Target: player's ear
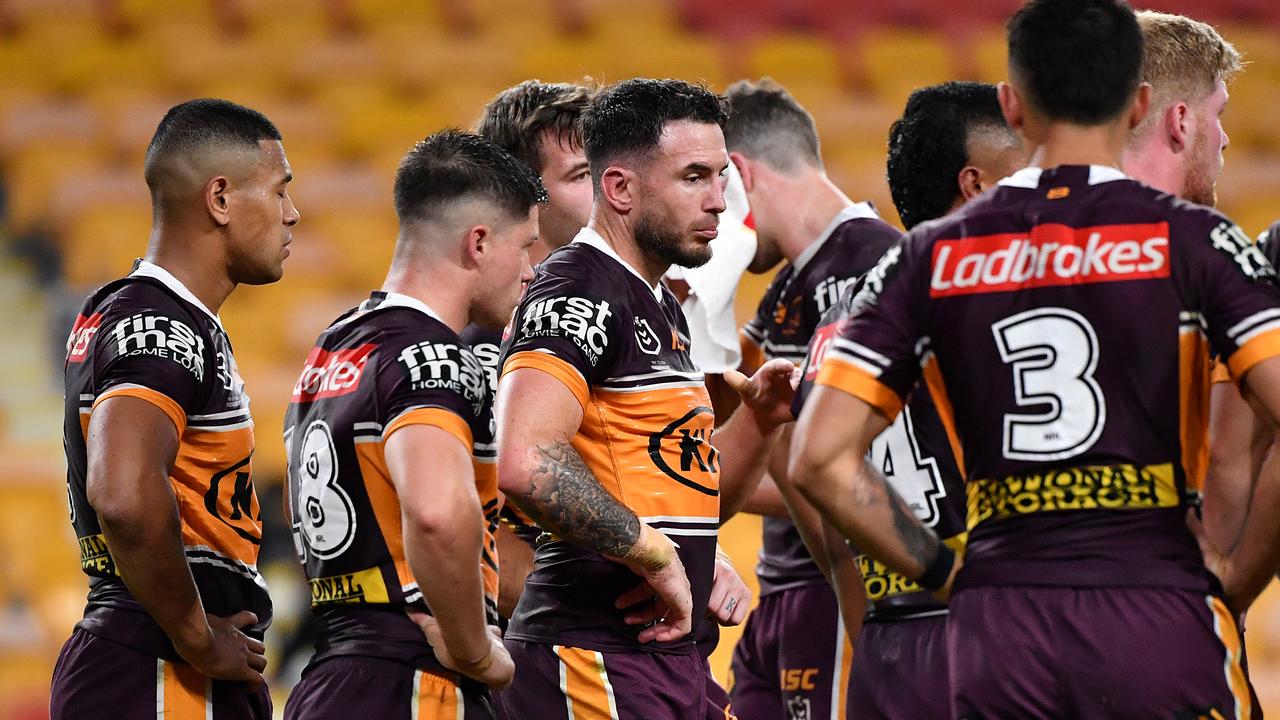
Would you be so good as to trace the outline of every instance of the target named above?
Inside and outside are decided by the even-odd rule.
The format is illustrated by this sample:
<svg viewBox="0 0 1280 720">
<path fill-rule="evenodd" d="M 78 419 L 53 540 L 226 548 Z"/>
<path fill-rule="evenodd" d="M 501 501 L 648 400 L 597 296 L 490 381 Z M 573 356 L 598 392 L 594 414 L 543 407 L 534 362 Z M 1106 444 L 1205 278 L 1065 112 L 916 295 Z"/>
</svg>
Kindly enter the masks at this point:
<svg viewBox="0 0 1280 720">
<path fill-rule="evenodd" d="M 1146 116 L 1150 108 L 1151 94 L 1151 84 L 1146 82 L 1141 82 L 1136 93 L 1131 107 L 1129 119 L 1129 129 L 1135 128 Z"/>
<path fill-rule="evenodd" d="M 492 252 L 493 236 L 488 225 L 474 225 L 467 230 L 462 250 L 464 265 L 468 267 L 473 267 L 481 264 L 486 254 Z"/>
<path fill-rule="evenodd" d="M 637 177 L 631 170 L 615 165 L 611 165 L 602 172 L 600 181 L 601 193 L 605 200 L 615 212 L 622 213 L 629 212 L 634 203 L 634 195 Z"/>
<path fill-rule="evenodd" d="M 729 157 L 731 161 L 736 167 L 742 180 L 745 191 L 751 192 L 754 184 L 754 176 L 748 160 L 740 152 L 730 152 Z"/>
<path fill-rule="evenodd" d="M 1021 132 L 1024 120 L 1024 112 L 1021 100 L 1016 91 L 1009 83 L 1003 81 L 998 84 L 998 100 L 1002 113 L 1009 127 L 1016 132 Z"/>
<path fill-rule="evenodd" d="M 224 176 L 216 176 L 205 183 L 203 197 L 207 210 L 213 222 L 220 227 L 224 227 L 230 223 L 230 211 L 229 202 L 230 184 L 228 179 Z"/>
<path fill-rule="evenodd" d="M 1190 109 L 1184 102 L 1176 102 L 1165 109 L 1162 118 L 1164 129 L 1175 152 L 1181 152 L 1187 148 L 1192 131 L 1190 127 Z"/>
<path fill-rule="evenodd" d="M 967 165 L 959 171 L 957 178 L 958 187 L 963 203 L 978 196 L 986 189 L 982 183 L 983 178 L 981 170 L 976 167 L 971 165 Z"/>
</svg>

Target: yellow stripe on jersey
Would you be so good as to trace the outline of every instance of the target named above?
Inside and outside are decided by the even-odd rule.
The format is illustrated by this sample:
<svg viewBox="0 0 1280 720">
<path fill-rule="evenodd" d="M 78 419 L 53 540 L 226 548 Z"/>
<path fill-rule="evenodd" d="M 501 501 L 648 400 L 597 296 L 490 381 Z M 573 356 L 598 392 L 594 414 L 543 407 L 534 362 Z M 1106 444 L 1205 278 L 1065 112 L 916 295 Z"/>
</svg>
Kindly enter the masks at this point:
<svg viewBox="0 0 1280 720">
<path fill-rule="evenodd" d="M 930 355 L 924 364 L 922 371 L 930 397 L 933 401 L 952 449 L 955 462 L 962 475 L 966 472 L 966 468 L 963 448 L 959 439 L 955 421 L 954 412 L 936 356 Z"/>
<path fill-rule="evenodd" d="M 164 394 L 152 389 L 135 385 L 121 385 L 110 389 L 98 396 L 92 406 L 95 410 L 102 402 L 114 397 L 134 397 L 150 403 L 162 411 L 173 423 L 179 437 L 183 435 L 186 429 L 187 421 L 186 413 L 176 401 Z"/>
<path fill-rule="evenodd" d="M 380 568 L 376 566 L 355 572 L 334 576 L 310 579 L 312 606 L 332 604 L 389 603 L 389 597 L 386 585 Z"/>
<path fill-rule="evenodd" d="M 967 485 L 967 527 L 971 530 L 984 521 L 1051 512 L 1103 509 L 1112 510 L 1127 510 L 1177 507 L 1180 502 L 1172 462 L 1141 467 L 1130 465 L 1100 466 L 1054 469 L 1039 473 L 973 481 Z"/>
<path fill-rule="evenodd" d="M 417 670 L 414 675 L 411 702 L 411 720 L 463 720 L 465 716 L 465 704 L 460 687 L 455 683 L 443 677 Z"/>
<path fill-rule="evenodd" d="M 1272 357 L 1280 356 L 1280 327 L 1261 334 L 1244 343 L 1227 359 L 1232 378 L 1239 380 L 1256 364 Z"/>
<path fill-rule="evenodd" d="M 473 435 L 470 427 L 464 419 L 454 412 L 440 408 L 432 407 L 424 407 L 411 409 L 400 414 L 387 426 L 383 434 L 384 443 L 395 432 L 410 425 L 427 425 L 437 427 L 460 439 L 470 455 L 473 447 Z"/>
<path fill-rule="evenodd" d="M 519 369 L 530 368 L 542 371 L 557 379 L 571 391 L 585 412 L 590 396 L 590 390 L 586 380 L 577 369 L 562 359 L 548 353 L 533 351 L 522 351 L 514 354 L 507 360 L 502 369 L 502 376 Z"/>
<path fill-rule="evenodd" d="M 833 354 L 828 354 L 824 360 L 815 384 L 829 386 L 860 398 L 874 407 L 891 422 L 903 408 L 903 401 L 896 393 L 861 368 Z"/>
<path fill-rule="evenodd" d="M 1203 334 L 1197 330 L 1180 333 L 1179 340 L 1179 426 L 1182 465 L 1185 473 L 1187 489 L 1197 491 L 1202 489 L 1209 461 L 1209 442 L 1208 437 L 1211 372 L 1209 365 L 1209 344 Z"/>
<path fill-rule="evenodd" d="M 556 645 L 553 649 L 561 662 L 561 691 L 565 696 L 570 715 L 575 720 L 619 720 L 611 683 L 604 665 L 603 655 L 596 651 Z"/>
<path fill-rule="evenodd" d="M 1241 638 L 1234 617 L 1220 599 L 1209 595 L 1206 600 L 1213 614 L 1215 632 L 1223 643 L 1226 655 L 1224 662 L 1224 675 L 1236 703 L 1236 711 L 1233 716 L 1239 720 L 1250 720 L 1252 708 L 1252 699 L 1248 684 L 1241 663 L 1242 655 Z"/>
<path fill-rule="evenodd" d="M 157 683 L 156 718 L 166 720 L 206 720 L 211 714 L 211 680 L 188 664 L 169 662 L 157 658 Z"/>
</svg>

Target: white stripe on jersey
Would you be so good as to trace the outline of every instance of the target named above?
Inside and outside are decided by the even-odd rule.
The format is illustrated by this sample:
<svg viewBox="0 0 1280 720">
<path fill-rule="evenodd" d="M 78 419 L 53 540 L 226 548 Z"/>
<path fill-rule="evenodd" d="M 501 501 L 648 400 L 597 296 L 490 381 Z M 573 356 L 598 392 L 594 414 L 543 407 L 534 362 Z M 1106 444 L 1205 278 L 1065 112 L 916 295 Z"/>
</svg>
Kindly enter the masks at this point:
<svg viewBox="0 0 1280 720">
<path fill-rule="evenodd" d="M 1262 324 L 1239 336 L 1236 341 L 1239 346 L 1247 343 L 1260 335 L 1276 329 L 1280 327 L 1280 319 L 1276 319 Z"/>
<path fill-rule="evenodd" d="M 887 357 L 859 343 L 843 338 L 837 338 L 834 343 L 834 347 L 853 353 L 860 356 L 869 361 L 874 362 L 883 367 L 888 367 L 891 363 Z"/>
<path fill-rule="evenodd" d="M 875 378 L 879 378 L 884 373 L 882 369 L 867 362 L 856 356 L 834 349 L 828 350 L 830 357 L 837 357 L 844 361 L 854 365 L 863 370 Z"/>
<path fill-rule="evenodd" d="M 626 383 L 645 380 L 661 378 L 680 378 L 690 380 L 697 380 L 701 381 L 705 379 L 703 373 L 684 372 L 673 370 L 663 370 L 649 373 L 618 377 L 605 379 L 602 384 L 606 384 Z"/>
<path fill-rule="evenodd" d="M 1273 308 L 1267 310 L 1261 311 L 1250 316 L 1239 322 L 1227 330 L 1227 335 L 1238 343 L 1242 342 L 1236 337 L 1240 334 L 1249 330 L 1257 324 L 1275 318 L 1280 317 L 1280 309 Z"/>
</svg>

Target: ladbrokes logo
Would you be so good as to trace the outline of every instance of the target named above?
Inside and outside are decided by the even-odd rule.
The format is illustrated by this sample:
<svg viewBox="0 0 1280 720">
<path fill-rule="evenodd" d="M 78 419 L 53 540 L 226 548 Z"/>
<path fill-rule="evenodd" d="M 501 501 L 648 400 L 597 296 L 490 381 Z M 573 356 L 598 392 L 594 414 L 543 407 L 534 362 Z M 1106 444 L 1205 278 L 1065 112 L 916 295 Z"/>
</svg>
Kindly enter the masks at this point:
<svg viewBox="0 0 1280 720">
<path fill-rule="evenodd" d="M 467 347 L 459 344 L 423 342 L 407 347 L 399 354 L 398 359 L 407 372 L 412 390 L 445 389 L 459 393 L 471 403 L 476 413 L 481 412 L 486 395 L 485 390 L 488 383 L 485 369 Z"/>
<path fill-rule="evenodd" d="M 94 337 L 99 329 L 102 317 L 99 312 L 86 317 L 79 314 L 67 342 L 67 362 L 72 363 L 81 363 L 86 359 Z"/>
<path fill-rule="evenodd" d="M 1011 233 L 937 242 L 933 249 L 930 295 L 936 297 L 1007 291 L 1016 289 L 1170 277 L 1168 223 L 1142 225 L 1120 225 L 1074 228 L 1059 224 L 1040 225 L 1025 233 Z"/>
<path fill-rule="evenodd" d="M 311 402 L 319 399 L 340 396 L 357 390 L 367 361 L 377 346 L 373 344 L 366 344 L 357 347 L 332 351 L 327 351 L 319 347 L 313 348 L 308 357 L 302 373 L 293 390 L 292 402 Z"/>
<path fill-rule="evenodd" d="M 171 359 L 191 372 L 201 382 L 205 371 L 204 340 L 189 326 L 178 320 L 158 315 L 138 313 L 119 322 L 111 329 L 110 338 L 115 341 L 117 355 L 121 357 L 136 355 L 149 355 Z"/>
<path fill-rule="evenodd" d="M 819 327 L 816 331 L 809 347 L 809 353 L 805 369 L 804 380 L 809 383 L 815 381 L 830 346 L 845 324 L 845 320 L 841 320 Z"/>
<path fill-rule="evenodd" d="M 521 334 L 526 337 L 561 336 L 570 338 L 587 357 L 588 361 L 594 365 L 605 351 L 608 344 L 607 326 L 608 318 L 613 314 L 608 301 L 597 301 L 575 296 L 558 296 L 532 302 L 525 311 L 521 325 Z"/>
</svg>

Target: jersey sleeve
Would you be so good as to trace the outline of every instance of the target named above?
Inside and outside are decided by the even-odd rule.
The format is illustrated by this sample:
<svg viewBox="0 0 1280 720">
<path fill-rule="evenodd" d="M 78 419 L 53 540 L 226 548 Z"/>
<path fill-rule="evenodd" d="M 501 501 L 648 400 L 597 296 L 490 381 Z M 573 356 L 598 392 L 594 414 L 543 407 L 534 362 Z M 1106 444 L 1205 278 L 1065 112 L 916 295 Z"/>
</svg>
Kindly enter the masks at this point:
<svg viewBox="0 0 1280 720">
<path fill-rule="evenodd" d="M 919 351 L 923 334 L 923 316 L 928 298 L 923 296 L 920 276 L 928 273 L 928 260 L 918 255 L 923 244 L 923 236 L 913 234 L 891 247 L 865 278 L 854 300 L 850 315 L 826 349 L 815 383 L 835 388 L 851 394 L 869 403 L 890 420 L 896 417 L 920 374 Z"/>
<path fill-rule="evenodd" d="M 188 416 L 196 413 L 201 400 L 207 393 L 206 383 L 217 369 L 210 366 L 210 350 L 207 339 L 193 323 L 192 319 L 174 303 L 134 290 L 123 293 L 104 314 L 94 339 L 93 370 L 94 407 L 110 398 L 124 396 L 139 398 L 157 407 L 172 421 L 179 436 L 185 432 Z"/>
<path fill-rule="evenodd" d="M 1193 271 L 1200 286 L 1197 290 L 1212 349 L 1217 356 L 1224 359 L 1233 379 L 1238 381 L 1252 367 L 1263 360 L 1280 355 L 1280 293 L 1275 270 L 1263 253 L 1238 226 L 1223 217 L 1210 231 L 1204 242 L 1191 244 L 1198 250 L 1193 257 Z"/>
<path fill-rule="evenodd" d="M 613 296 L 595 283 L 588 283 L 582 279 L 548 274 L 535 278 L 517 312 L 501 361 L 503 375 L 521 368 L 534 368 L 550 374 L 570 389 L 584 410 L 589 400 L 590 387 L 604 381 L 618 351 L 622 332 L 629 331 L 620 315 L 624 310 Z"/>
<path fill-rule="evenodd" d="M 489 398 L 485 370 L 468 347 L 455 339 L 440 337 L 425 332 L 411 338 L 407 333 L 384 346 L 392 351 L 381 356 L 378 372 L 378 392 L 384 440 L 408 425 L 428 425 L 437 427 L 456 437 L 471 453 L 480 417 L 484 417 Z"/>
</svg>

